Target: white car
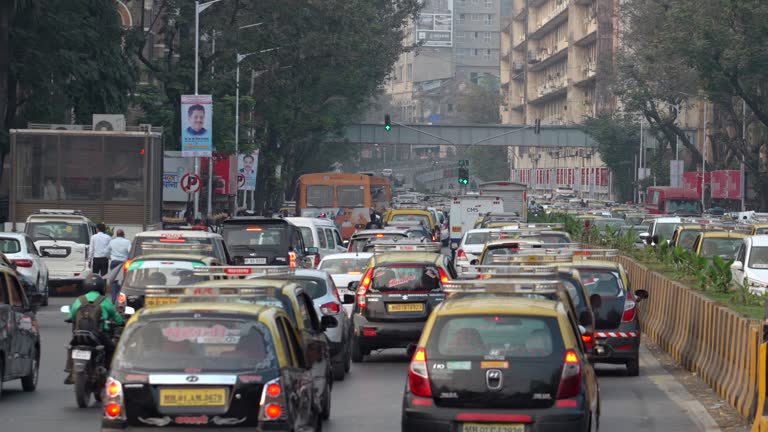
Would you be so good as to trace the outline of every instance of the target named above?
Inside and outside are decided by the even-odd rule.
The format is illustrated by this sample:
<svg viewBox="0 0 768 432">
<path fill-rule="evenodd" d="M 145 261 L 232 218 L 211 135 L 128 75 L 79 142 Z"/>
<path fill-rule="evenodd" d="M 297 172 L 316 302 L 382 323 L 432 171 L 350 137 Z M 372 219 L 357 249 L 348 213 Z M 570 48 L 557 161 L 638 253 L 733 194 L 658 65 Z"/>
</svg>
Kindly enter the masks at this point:
<svg viewBox="0 0 768 432">
<path fill-rule="evenodd" d="M 18 233 L 4 232 L 0 234 L 0 251 L 16 265 L 16 270 L 25 277 L 35 284 L 39 294 L 42 294 L 44 298 L 42 305 L 46 306 L 48 303 L 48 296 L 49 292 L 48 287 L 49 271 L 44 261 L 39 254 L 30 236 L 24 233 Z"/>
<path fill-rule="evenodd" d="M 80 283 L 90 272 L 87 267 L 88 261 L 88 249 L 91 237 L 96 234 L 96 225 L 80 211 L 59 209 L 42 209 L 37 213 L 31 215 L 26 219 L 25 231 L 31 238 L 38 252 L 49 269 L 51 280 L 62 284 L 73 283 Z"/>
<path fill-rule="evenodd" d="M 479 259 L 484 249 L 486 243 L 490 238 L 490 233 L 500 229 L 473 229 L 466 232 L 460 241 L 459 246 L 456 252 L 455 266 L 456 270 L 459 275 L 469 270 L 471 261 Z"/>
<path fill-rule="evenodd" d="M 321 260 L 318 268 L 330 274 L 337 288 L 340 298 L 343 298 L 344 294 L 355 294 L 355 290 L 350 288 L 351 283 L 360 281 L 367 267 L 368 261 L 374 254 L 370 252 L 353 253 L 342 253 L 327 256 Z M 354 305 L 350 304 L 343 305 L 350 315 Z"/>
<path fill-rule="evenodd" d="M 738 286 L 745 284 L 749 287 L 749 291 L 755 294 L 762 295 L 768 292 L 768 235 L 758 235 L 744 238 L 736 256 L 736 260 L 731 264 L 732 282 Z"/>
</svg>

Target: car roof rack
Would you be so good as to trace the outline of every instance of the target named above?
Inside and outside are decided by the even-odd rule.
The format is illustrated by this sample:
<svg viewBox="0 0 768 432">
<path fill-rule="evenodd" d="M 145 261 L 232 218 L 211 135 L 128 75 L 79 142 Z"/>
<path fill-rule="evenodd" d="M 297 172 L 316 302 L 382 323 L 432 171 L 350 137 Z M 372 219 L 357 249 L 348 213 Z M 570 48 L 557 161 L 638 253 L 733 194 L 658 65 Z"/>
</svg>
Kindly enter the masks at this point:
<svg viewBox="0 0 768 432">
<path fill-rule="evenodd" d="M 82 216 L 85 214 L 81 210 L 69 209 L 40 209 L 33 214 L 47 214 L 70 215 L 75 215 Z"/>
<path fill-rule="evenodd" d="M 535 265 L 561 263 L 571 263 L 574 259 L 574 253 L 561 249 L 543 249 L 527 250 L 523 249 L 520 253 L 509 255 L 496 255 L 492 257 L 493 265 L 512 265 L 516 264 L 521 265 Z"/>
<path fill-rule="evenodd" d="M 154 250 L 167 252 L 167 251 L 172 250 L 175 252 L 182 252 L 193 255 L 199 251 L 210 251 L 214 249 L 212 244 L 189 243 L 178 241 L 164 241 L 161 238 L 159 242 L 143 242 L 141 245 L 142 251 L 142 255 L 149 255 L 148 251 Z"/>
<path fill-rule="evenodd" d="M 205 276 L 228 277 L 226 278 L 251 276 L 255 275 L 268 276 L 277 276 L 294 275 L 296 269 L 289 266 L 198 266 L 193 269 L 195 275 Z"/>
<path fill-rule="evenodd" d="M 559 274 L 560 270 L 556 264 L 547 265 L 547 263 L 540 263 L 536 265 L 517 265 L 513 264 L 491 265 L 475 265 L 470 267 L 468 271 L 464 271 L 462 274 L 468 276 L 476 276 L 482 279 L 496 277 L 508 277 L 512 278 L 519 277 L 528 277 L 555 276 Z"/>
<path fill-rule="evenodd" d="M 609 258 L 618 257 L 619 253 L 617 249 L 577 249 L 572 251 L 574 260 L 603 260 Z"/>
<path fill-rule="evenodd" d="M 280 288 L 273 286 L 250 286 L 218 284 L 217 282 L 217 286 L 195 285 L 173 286 L 150 285 L 146 287 L 144 293 L 146 297 L 235 297 L 240 298 L 254 296 L 274 295 Z"/>
<path fill-rule="evenodd" d="M 409 241 L 398 242 L 393 240 L 385 241 L 369 241 L 368 243 L 373 246 L 373 253 L 396 252 L 426 252 L 441 253 L 441 244 L 437 242 L 415 242 L 411 239 L 408 239 Z"/>
<path fill-rule="evenodd" d="M 565 287 L 562 280 L 538 279 L 494 279 L 472 280 L 454 280 L 442 285 L 443 292 L 450 293 L 462 293 L 467 294 L 490 293 L 529 294 L 549 294 L 557 292 Z"/>
</svg>

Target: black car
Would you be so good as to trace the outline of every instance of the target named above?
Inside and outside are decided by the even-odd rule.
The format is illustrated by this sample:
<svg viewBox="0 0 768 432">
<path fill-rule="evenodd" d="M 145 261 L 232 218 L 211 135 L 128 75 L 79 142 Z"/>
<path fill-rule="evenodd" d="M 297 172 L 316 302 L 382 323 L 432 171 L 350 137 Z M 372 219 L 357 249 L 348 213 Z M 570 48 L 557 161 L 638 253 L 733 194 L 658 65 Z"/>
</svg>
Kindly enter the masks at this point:
<svg viewBox="0 0 768 432">
<path fill-rule="evenodd" d="M 216 430 L 231 429 L 267 431 L 320 431 L 322 420 L 314 391 L 311 354 L 302 347 L 301 336 L 283 308 L 239 303 L 226 304 L 206 302 L 181 304 L 142 309 L 126 326 L 117 348 L 104 392 L 102 431 L 165 429 Z"/>
<path fill-rule="evenodd" d="M 40 360 L 40 339 L 39 328 L 35 313 L 36 309 L 43 301 L 43 295 L 35 294 L 28 298 L 13 270 L 0 265 L 0 328 L 8 330 L 0 333 L 0 358 L 0 396 L 3 389 L 3 382 L 21 378 L 23 391 L 34 391 L 37 385 Z"/>
<path fill-rule="evenodd" d="M 275 218 L 253 217 L 239 217 L 229 219 L 223 222 L 222 233 L 231 257 L 236 265 L 286 265 L 296 268 L 307 267 L 307 257 L 319 254 L 317 248 L 307 248 L 300 229 L 286 220 Z"/>
</svg>

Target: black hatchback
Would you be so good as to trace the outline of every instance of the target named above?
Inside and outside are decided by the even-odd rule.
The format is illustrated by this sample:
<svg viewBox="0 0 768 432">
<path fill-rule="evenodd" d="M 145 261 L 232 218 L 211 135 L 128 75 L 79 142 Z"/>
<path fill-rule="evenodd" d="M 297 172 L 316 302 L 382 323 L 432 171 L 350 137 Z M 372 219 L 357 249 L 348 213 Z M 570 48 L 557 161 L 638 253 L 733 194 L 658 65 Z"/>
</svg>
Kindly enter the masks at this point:
<svg viewBox="0 0 768 432">
<path fill-rule="evenodd" d="M 236 265 L 285 265 L 295 268 L 305 267 L 308 256 L 318 254 L 317 248 L 306 248 L 300 229 L 286 220 L 275 218 L 253 217 L 239 217 L 226 220 L 223 224 L 222 233 L 230 255 Z"/>
</svg>

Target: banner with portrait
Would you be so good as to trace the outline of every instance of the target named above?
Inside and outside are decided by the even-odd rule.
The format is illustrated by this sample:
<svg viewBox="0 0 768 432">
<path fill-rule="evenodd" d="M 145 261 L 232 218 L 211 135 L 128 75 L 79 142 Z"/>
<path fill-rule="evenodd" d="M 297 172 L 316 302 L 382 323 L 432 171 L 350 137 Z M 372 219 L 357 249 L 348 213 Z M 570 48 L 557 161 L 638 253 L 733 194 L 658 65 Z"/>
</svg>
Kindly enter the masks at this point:
<svg viewBox="0 0 768 432">
<path fill-rule="evenodd" d="M 238 190 L 254 191 L 256 187 L 259 151 L 258 150 L 249 154 L 244 154 L 238 155 Z"/>
<path fill-rule="evenodd" d="M 213 115 L 211 95 L 181 95 L 181 148 L 183 157 L 211 157 L 213 148 L 212 137 L 212 119 Z"/>
</svg>

